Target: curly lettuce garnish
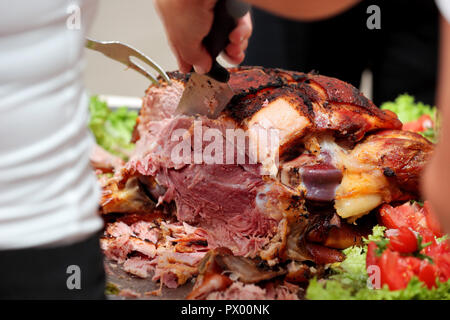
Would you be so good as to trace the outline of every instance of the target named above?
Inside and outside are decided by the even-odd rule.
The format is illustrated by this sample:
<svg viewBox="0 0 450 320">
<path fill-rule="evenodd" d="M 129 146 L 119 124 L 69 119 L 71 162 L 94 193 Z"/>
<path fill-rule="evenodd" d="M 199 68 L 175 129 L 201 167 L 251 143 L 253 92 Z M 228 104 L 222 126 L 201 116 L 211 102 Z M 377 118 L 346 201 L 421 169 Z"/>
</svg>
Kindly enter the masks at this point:
<svg viewBox="0 0 450 320">
<path fill-rule="evenodd" d="M 424 136 L 426 138 L 433 142 L 437 142 L 437 135 L 439 123 L 438 115 L 436 107 L 432 107 L 421 102 L 416 102 L 413 96 L 406 94 L 402 94 L 397 97 L 394 102 L 385 102 L 381 105 L 381 109 L 393 111 L 404 125 L 411 127 L 412 123 L 416 122 L 415 127 L 420 127 L 416 130 L 413 130 Z M 433 125 L 431 126 L 424 128 L 419 123 L 423 123 L 424 119 L 430 119 L 427 121 Z"/>
<path fill-rule="evenodd" d="M 436 108 L 425 104 L 421 102 L 415 102 L 414 97 L 407 94 L 402 94 L 397 97 L 394 102 L 385 102 L 381 105 L 381 109 L 386 109 L 395 112 L 402 123 L 405 123 L 417 120 L 423 115 L 426 114 L 433 118 L 436 112 Z"/>
<path fill-rule="evenodd" d="M 390 291 L 386 286 L 380 289 L 370 289 L 366 287 L 359 289 L 355 289 L 335 280 L 330 280 L 323 282 L 314 278 L 308 288 L 306 297 L 311 300 L 446 300 L 450 299 L 450 280 L 446 282 L 437 282 L 437 287 L 429 290 L 420 280 L 415 277 L 413 277 L 406 288 L 402 290 Z"/>
<path fill-rule="evenodd" d="M 132 137 L 132 133 L 137 119 L 137 112 L 133 111 L 129 111 L 126 107 L 121 107 L 114 111 L 108 108 L 107 103 L 102 101 L 96 96 L 92 96 L 90 100 L 89 108 L 91 116 L 89 123 L 89 127 L 95 136 L 97 144 L 113 154 L 118 156 L 125 160 L 127 160 L 131 151 L 133 150 L 134 144 L 130 142 Z"/>
</svg>

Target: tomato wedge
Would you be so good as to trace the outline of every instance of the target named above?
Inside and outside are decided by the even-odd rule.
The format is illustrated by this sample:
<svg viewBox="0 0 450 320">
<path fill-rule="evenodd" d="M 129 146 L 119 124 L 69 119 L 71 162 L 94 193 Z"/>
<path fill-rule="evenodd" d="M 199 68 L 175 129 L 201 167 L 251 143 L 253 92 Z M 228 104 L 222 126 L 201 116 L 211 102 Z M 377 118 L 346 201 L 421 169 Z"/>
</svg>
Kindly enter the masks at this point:
<svg viewBox="0 0 450 320">
<path fill-rule="evenodd" d="M 408 267 L 407 263 L 402 263 L 401 258 L 397 252 L 394 252 L 387 248 L 383 253 L 378 263 L 381 273 L 381 285 L 387 284 L 390 290 L 398 290 L 406 288 L 412 276 L 412 272 L 408 272 Z"/>
<path fill-rule="evenodd" d="M 402 227 L 408 227 L 417 232 L 422 233 L 422 230 L 431 230 L 436 235 L 441 234 L 441 229 L 437 220 L 431 211 L 431 209 L 428 202 L 426 200 L 424 207 L 420 207 L 417 203 L 411 204 L 408 202 L 400 206 L 394 207 L 386 204 L 381 207 L 379 213 L 380 223 L 389 229 L 398 229 Z M 429 225 L 432 224 L 432 227 Z"/>
<path fill-rule="evenodd" d="M 376 255 L 376 252 L 377 246 L 375 242 L 370 242 L 368 245 L 368 247 L 366 257 L 366 267 L 376 265 L 378 265 L 378 259 Z"/>
<path fill-rule="evenodd" d="M 436 279 L 438 278 L 442 281 L 446 281 L 445 277 L 440 276 L 439 266 L 431 264 L 429 261 L 410 256 L 403 256 L 389 248 L 385 250 L 379 258 L 375 256 L 376 245 L 373 241 L 370 245 L 367 255 L 366 262 L 367 267 L 371 265 L 376 265 L 380 268 L 381 276 L 381 284 L 382 286 L 386 284 L 390 290 L 398 290 L 406 288 L 409 282 L 413 276 L 417 276 L 428 288 L 436 287 Z M 442 262 L 447 264 L 450 260 L 446 261 Z"/>
<path fill-rule="evenodd" d="M 420 226 L 426 226 L 425 216 L 420 212 L 420 207 L 417 203 L 411 204 L 408 202 L 404 204 L 395 208 L 391 206 L 386 204 L 382 206 L 379 213 L 380 215 L 382 225 L 383 225 L 390 229 L 398 229 L 401 227 L 410 227 L 416 230 Z"/>
<path fill-rule="evenodd" d="M 423 114 L 425 115 L 420 116 L 420 118 L 414 121 L 404 123 L 402 129 L 407 131 L 422 132 L 434 127 L 433 121 L 431 117 L 427 114 Z"/>
<path fill-rule="evenodd" d="M 409 228 L 405 227 L 401 227 L 398 229 L 391 229 L 385 232 L 388 235 L 389 241 L 388 247 L 393 251 L 404 253 L 412 253 L 416 251 L 418 247 L 417 239 L 415 235 Z"/>
<path fill-rule="evenodd" d="M 436 287 L 436 280 L 438 276 L 438 274 L 436 266 L 432 265 L 427 261 L 426 260 L 422 260 L 420 267 L 420 269 L 418 275 L 419 280 L 420 280 L 426 284 L 428 288 Z"/>
<path fill-rule="evenodd" d="M 450 255 L 449 253 L 445 253 L 438 256 L 433 259 L 438 269 L 439 273 L 439 278 L 441 282 L 446 282 L 449 278 L 450 280 Z"/>
<path fill-rule="evenodd" d="M 434 215 L 428 202 L 426 200 L 423 206 L 408 202 L 396 208 L 386 204 L 382 206 L 379 212 L 379 219 L 381 224 L 388 228 L 385 234 L 389 242 L 380 257 L 376 257 L 377 244 L 373 242 L 369 243 L 366 261 L 367 266 L 375 264 L 379 266 L 381 274 L 381 285 L 387 284 L 390 290 L 404 289 L 414 275 L 429 288 L 435 287 L 437 279 L 442 282 L 446 282 L 450 277 L 450 240 L 438 242 L 438 238 L 442 237 L 443 233 L 438 221 Z"/>
</svg>

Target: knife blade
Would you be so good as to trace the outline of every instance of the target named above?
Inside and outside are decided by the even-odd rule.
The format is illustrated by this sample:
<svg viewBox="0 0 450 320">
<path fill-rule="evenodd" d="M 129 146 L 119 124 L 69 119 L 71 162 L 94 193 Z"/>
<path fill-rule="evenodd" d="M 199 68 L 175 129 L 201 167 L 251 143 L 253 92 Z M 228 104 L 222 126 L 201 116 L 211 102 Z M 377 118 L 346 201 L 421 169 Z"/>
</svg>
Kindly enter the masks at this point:
<svg viewBox="0 0 450 320">
<path fill-rule="evenodd" d="M 237 25 L 237 19 L 245 15 L 249 9 L 249 5 L 237 0 L 218 0 L 214 8 L 214 20 L 210 31 L 203 41 L 203 44 L 213 60 L 211 71 L 204 75 L 202 75 L 192 72 L 184 90 L 178 106 L 176 112 L 180 114 L 184 114 L 193 116 L 198 115 L 203 115 L 213 119 L 217 118 L 221 112 L 233 97 L 234 93 L 228 83 L 229 77 L 229 72 L 222 66 L 218 63 L 216 59 L 220 52 L 223 51 L 229 42 L 228 37 L 230 33 Z"/>
<path fill-rule="evenodd" d="M 191 116 L 202 115 L 212 119 L 216 119 L 229 102 L 234 95 L 233 91 L 230 87 L 228 83 L 215 80 L 214 78 L 205 75 L 201 75 L 196 73 L 192 73 L 183 93 L 179 104 L 177 108 L 178 113 L 189 115 Z"/>
</svg>

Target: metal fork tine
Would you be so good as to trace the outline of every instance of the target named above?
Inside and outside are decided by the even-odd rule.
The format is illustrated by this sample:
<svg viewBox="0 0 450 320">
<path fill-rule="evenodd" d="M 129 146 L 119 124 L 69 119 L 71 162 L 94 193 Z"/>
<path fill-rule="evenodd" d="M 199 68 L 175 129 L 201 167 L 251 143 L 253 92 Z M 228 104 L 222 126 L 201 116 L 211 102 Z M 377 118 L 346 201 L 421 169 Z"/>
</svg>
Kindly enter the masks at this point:
<svg viewBox="0 0 450 320">
<path fill-rule="evenodd" d="M 159 81 L 146 70 L 131 60 L 130 57 L 134 57 L 145 63 L 154 69 L 167 83 L 171 83 L 170 79 L 163 69 L 155 62 L 151 59 L 142 53 L 138 50 L 126 44 L 116 41 L 110 41 L 104 42 L 91 39 L 87 37 L 85 46 L 90 49 L 98 51 L 102 53 L 110 58 L 122 63 L 140 73 L 144 76 L 151 80 L 154 84 L 159 85 Z"/>
<path fill-rule="evenodd" d="M 155 62 L 150 58 L 146 56 L 137 50 L 135 50 L 134 56 L 139 59 L 145 63 L 149 65 L 161 75 L 166 82 L 171 83 L 170 79 L 164 70 Z"/>
<path fill-rule="evenodd" d="M 130 60 L 129 61 L 129 67 L 140 73 L 149 79 L 156 85 L 160 84 L 159 83 L 158 80 L 154 77 L 146 70 L 137 64 Z"/>
</svg>

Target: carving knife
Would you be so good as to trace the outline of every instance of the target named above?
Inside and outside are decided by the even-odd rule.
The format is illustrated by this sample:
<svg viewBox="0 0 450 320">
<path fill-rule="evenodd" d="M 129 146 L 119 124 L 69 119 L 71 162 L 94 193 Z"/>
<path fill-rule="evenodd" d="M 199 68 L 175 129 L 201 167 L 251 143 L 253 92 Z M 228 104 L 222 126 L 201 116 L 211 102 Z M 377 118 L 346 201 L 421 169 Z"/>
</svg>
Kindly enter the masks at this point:
<svg viewBox="0 0 450 320">
<path fill-rule="evenodd" d="M 177 113 L 195 116 L 198 115 L 203 115 L 213 119 L 217 118 L 222 110 L 224 109 L 234 94 L 228 82 L 230 76 L 228 71 L 216 61 L 217 56 L 225 49 L 229 42 L 228 38 L 230 33 L 237 26 L 237 19 L 243 16 L 248 12 L 250 7 L 248 4 L 235 0 L 218 0 L 214 8 L 214 18 L 211 30 L 208 35 L 204 38 L 203 43 L 213 61 L 212 67 L 209 73 L 202 75 L 192 72 L 183 92 L 180 102 L 177 108 Z"/>
</svg>

